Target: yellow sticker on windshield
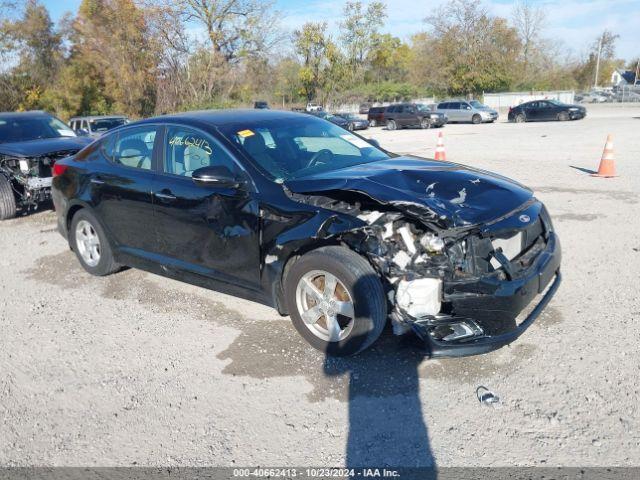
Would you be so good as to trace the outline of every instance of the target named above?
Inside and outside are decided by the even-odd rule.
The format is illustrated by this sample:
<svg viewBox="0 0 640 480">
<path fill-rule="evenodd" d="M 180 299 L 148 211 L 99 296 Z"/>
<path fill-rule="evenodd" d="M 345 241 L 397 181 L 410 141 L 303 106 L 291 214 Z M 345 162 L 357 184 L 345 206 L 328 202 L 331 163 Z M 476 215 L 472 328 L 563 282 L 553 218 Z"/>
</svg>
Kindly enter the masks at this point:
<svg viewBox="0 0 640 480">
<path fill-rule="evenodd" d="M 243 137 L 244 138 L 250 137 L 256 134 L 252 131 L 247 129 L 248 130 L 244 130 L 237 132 L 239 136 Z"/>
</svg>

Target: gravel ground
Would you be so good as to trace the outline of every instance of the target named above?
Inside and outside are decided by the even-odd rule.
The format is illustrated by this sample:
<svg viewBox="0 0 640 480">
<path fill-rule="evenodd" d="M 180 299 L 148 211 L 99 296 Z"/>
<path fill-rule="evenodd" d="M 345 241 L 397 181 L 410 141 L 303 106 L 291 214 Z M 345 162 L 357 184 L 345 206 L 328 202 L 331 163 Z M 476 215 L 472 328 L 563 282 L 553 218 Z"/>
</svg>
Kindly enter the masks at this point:
<svg viewBox="0 0 640 480">
<path fill-rule="evenodd" d="M 550 209 L 563 244 L 563 285 L 543 316 L 515 344 L 488 355 L 463 359 L 427 360 L 410 340 L 385 333 L 375 348 L 353 359 L 327 359 L 304 344 L 288 321 L 268 308 L 135 270 L 127 270 L 104 279 L 86 275 L 54 227 L 54 213 L 43 212 L 0 223 L 0 465 L 101 466 L 305 465 L 488 466 L 518 465 L 573 466 L 640 465 L 639 369 L 640 365 L 640 297 L 637 286 L 640 269 L 640 136 L 640 107 L 614 108 L 597 105 L 585 121 L 537 124 L 447 125 L 443 130 L 448 159 L 505 174 L 531 186 Z M 392 151 L 433 156 L 438 130 L 366 131 Z M 619 179 L 592 178 L 585 171 L 597 168 L 607 133 L 614 133 Z M 496 407 L 481 406 L 474 392 L 484 384 L 502 399 Z"/>
</svg>

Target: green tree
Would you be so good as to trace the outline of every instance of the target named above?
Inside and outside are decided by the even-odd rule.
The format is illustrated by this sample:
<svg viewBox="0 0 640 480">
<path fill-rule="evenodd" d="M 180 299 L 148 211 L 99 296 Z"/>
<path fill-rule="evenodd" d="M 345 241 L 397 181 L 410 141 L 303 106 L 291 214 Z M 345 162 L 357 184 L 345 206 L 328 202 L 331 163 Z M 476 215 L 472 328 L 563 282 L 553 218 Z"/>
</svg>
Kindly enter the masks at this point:
<svg viewBox="0 0 640 480">
<path fill-rule="evenodd" d="M 374 45 L 379 33 L 379 29 L 382 27 L 387 16 L 385 4 L 379 1 L 374 1 L 365 7 L 362 1 L 357 0 L 355 1 L 347 1 L 344 7 L 343 14 L 343 19 L 340 23 L 340 38 L 344 47 L 348 61 L 353 65 L 362 67 Z"/>
<path fill-rule="evenodd" d="M 516 30 L 508 25 L 505 19 L 489 15 L 478 0 L 451 0 L 425 20 L 430 27 L 430 36 L 421 38 L 432 52 L 435 84 L 441 84 L 439 76 L 444 75 L 448 78 L 447 89 L 450 94 L 464 94 L 479 93 L 483 91 L 499 91 L 509 89 L 514 83 L 514 64 L 517 60 L 521 46 Z M 433 72 L 423 71 L 424 78 L 429 79 Z"/>
</svg>

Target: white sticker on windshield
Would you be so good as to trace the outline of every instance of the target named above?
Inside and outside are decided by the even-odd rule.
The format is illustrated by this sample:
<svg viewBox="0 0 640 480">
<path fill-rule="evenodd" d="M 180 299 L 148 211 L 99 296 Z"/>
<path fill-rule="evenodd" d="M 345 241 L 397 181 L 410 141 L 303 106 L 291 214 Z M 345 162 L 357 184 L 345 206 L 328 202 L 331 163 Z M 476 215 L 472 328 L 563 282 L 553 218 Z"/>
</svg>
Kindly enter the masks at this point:
<svg viewBox="0 0 640 480">
<path fill-rule="evenodd" d="M 58 132 L 61 136 L 66 137 L 75 137 L 76 135 L 72 130 L 64 129 L 59 129 Z"/>
<path fill-rule="evenodd" d="M 369 148 L 373 147 L 372 146 L 372 145 L 360 138 L 353 135 L 347 134 L 345 135 L 341 135 L 341 138 L 355 146 L 360 149 Z"/>
</svg>

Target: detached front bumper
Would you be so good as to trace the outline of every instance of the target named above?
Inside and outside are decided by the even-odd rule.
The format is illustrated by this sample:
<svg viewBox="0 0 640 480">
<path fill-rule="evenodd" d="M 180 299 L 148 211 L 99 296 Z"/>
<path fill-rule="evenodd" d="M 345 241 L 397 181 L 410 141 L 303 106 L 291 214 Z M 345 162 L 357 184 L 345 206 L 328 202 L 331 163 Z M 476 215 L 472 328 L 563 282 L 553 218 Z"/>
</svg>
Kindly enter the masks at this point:
<svg viewBox="0 0 640 480">
<path fill-rule="evenodd" d="M 512 280 L 500 280 L 495 277 L 480 280 L 476 286 L 477 292 L 453 293 L 448 297 L 454 307 L 455 315 L 439 321 L 424 322 L 418 321 L 412 324 L 415 332 L 424 340 L 430 357 L 459 357 L 486 353 L 500 348 L 514 341 L 530 327 L 553 297 L 561 282 L 560 266 L 561 260 L 561 251 L 559 241 L 555 233 L 550 232 L 546 247 L 539 255 L 525 274 Z M 445 341 L 433 334 L 439 328 L 458 323 L 466 323 L 472 331 L 479 327 L 478 335 L 470 339 Z M 521 323 L 517 323 L 516 317 L 541 294 L 537 304 Z"/>
</svg>

